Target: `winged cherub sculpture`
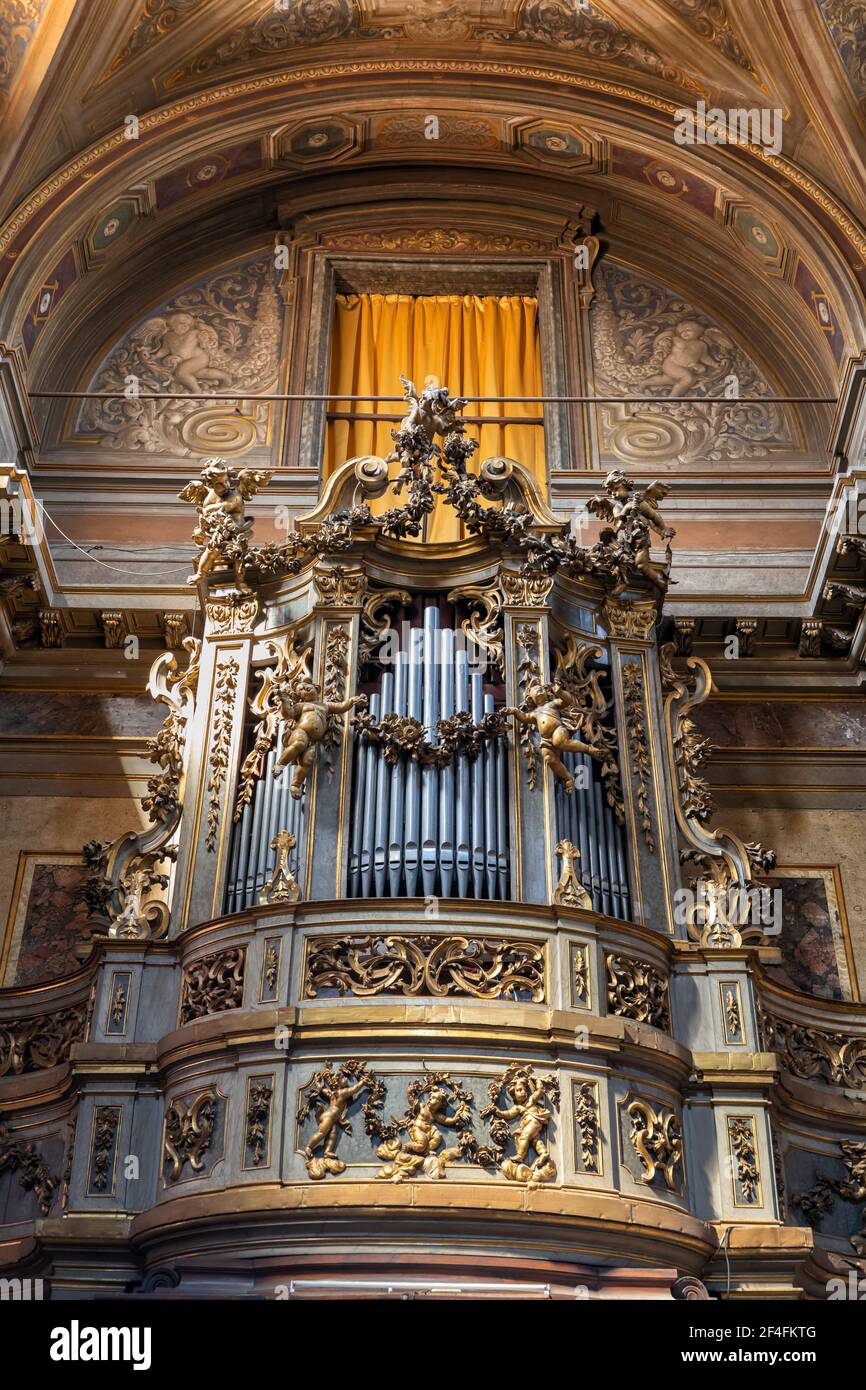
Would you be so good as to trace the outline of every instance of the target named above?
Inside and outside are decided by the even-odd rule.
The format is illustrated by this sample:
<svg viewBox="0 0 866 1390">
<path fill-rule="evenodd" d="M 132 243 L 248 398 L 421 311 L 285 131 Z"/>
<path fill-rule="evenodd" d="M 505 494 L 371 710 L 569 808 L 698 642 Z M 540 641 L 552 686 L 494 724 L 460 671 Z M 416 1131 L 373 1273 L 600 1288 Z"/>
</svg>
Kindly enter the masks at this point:
<svg viewBox="0 0 866 1390">
<path fill-rule="evenodd" d="M 195 570 L 187 582 L 193 585 L 206 578 L 216 569 L 229 568 L 233 570 L 238 591 L 244 595 L 251 592 L 245 576 L 249 534 L 253 526 L 253 520 L 245 515 L 245 503 L 270 481 L 272 470 L 232 469 L 225 459 L 216 457 L 206 460 L 199 480 L 190 482 L 178 495 L 180 500 L 194 504 L 198 512 L 198 524 L 192 536 L 199 548 Z"/>
<path fill-rule="evenodd" d="M 419 394 L 415 384 L 401 375 L 400 379 L 403 386 L 408 408 L 407 413 L 401 422 L 399 432 L 419 429 L 432 445 L 436 434 L 443 436 L 453 433 L 463 433 L 465 426 L 457 414 L 468 402 L 466 398 L 458 397 L 452 398 L 447 387 L 428 386 Z"/>
<path fill-rule="evenodd" d="M 282 716 L 282 750 L 274 765 L 274 774 L 278 776 L 284 766 L 294 766 L 290 790 L 296 800 L 303 796 L 308 778 L 316 762 L 320 745 L 328 732 L 331 716 L 343 714 L 357 705 L 365 706 L 368 698 L 363 695 L 352 696 L 338 703 L 323 699 L 319 686 L 311 679 L 304 677 L 298 680 L 287 683 L 278 692 Z"/>
<path fill-rule="evenodd" d="M 667 588 L 670 548 L 668 544 L 668 564 L 661 565 L 649 558 L 653 532 L 668 543 L 677 533 L 665 523 L 657 505 L 670 491 L 669 485 L 656 481 L 641 490 L 620 469 L 610 471 L 605 480 L 605 492 L 588 499 L 587 510 L 612 524 L 601 532 L 600 542 L 612 555 L 616 568 L 627 576 L 629 570 L 636 570 L 664 594 Z"/>
<path fill-rule="evenodd" d="M 526 689 L 521 707 L 508 707 L 502 713 L 512 715 L 520 724 L 537 730 L 542 761 L 545 768 L 549 768 L 553 775 L 564 783 L 566 793 L 571 794 L 574 789 L 574 778 L 561 757 L 564 752 L 583 753 L 597 759 L 604 759 L 605 751 L 573 736 L 580 728 L 579 721 L 573 717 L 563 690 L 558 684 L 546 684 L 535 681 Z"/>
</svg>

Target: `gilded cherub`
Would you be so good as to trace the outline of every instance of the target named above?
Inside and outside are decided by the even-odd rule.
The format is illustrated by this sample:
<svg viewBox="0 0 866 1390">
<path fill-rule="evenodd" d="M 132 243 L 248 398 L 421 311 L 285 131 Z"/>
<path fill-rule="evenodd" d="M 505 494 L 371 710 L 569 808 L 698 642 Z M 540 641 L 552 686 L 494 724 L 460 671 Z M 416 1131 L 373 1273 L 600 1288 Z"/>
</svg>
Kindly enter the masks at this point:
<svg viewBox="0 0 866 1390">
<path fill-rule="evenodd" d="M 195 570 L 187 582 L 193 586 L 219 568 L 232 568 L 239 593 L 248 594 L 252 591 L 244 578 L 249 535 L 254 522 L 245 515 L 245 503 L 270 481 L 272 470 L 232 469 L 223 458 L 207 459 L 199 480 L 190 482 L 178 495 L 179 499 L 196 505 L 198 512 L 198 525 L 192 537 L 200 549 Z"/>
<path fill-rule="evenodd" d="M 452 398 L 447 387 L 428 386 L 419 394 L 414 384 L 401 375 L 400 379 L 404 389 L 404 395 L 409 408 L 400 425 L 400 431 L 420 429 L 432 445 L 436 434 L 444 436 L 453 432 L 462 433 L 465 428 L 463 421 L 455 413 L 463 409 L 468 402 L 466 398 Z"/>
<path fill-rule="evenodd" d="M 665 523 L 657 505 L 671 490 L 667 484 L 656 481 L 644 488 L 638 488 L 621 469 L 610 471 L 605 480 L 605 492 L 588 499 L 586 510 L 613 524 L 601 532 L 600 542 L 618 553 L 617 558 L 643 575 L 657 588 L 665 593 L 667 585 L 667 567 L 652 561 L 650 554 L 652 533 L 669 542 L 677 533 Z"/>
<path fill-rule="evenodd" d="M 474 1145 L 474 1139 L 467 1127 L 470 1122 L 470 1094 L 456 1085 L 446 1073 L 432 1072 L 422 1080 L 414 1080 L 408 1087 L 408 1107 L 403 1120 L 393 1119 L 390 1127 L 382 1131 L 385 1137 L 377 1149 L 377 1156 L 387 1161 L 377 1174 L 376 1178 L 403 1181 L 415 1176 L 421 1169 L 428 1178 L 441 1179 L 446 1178 L 446 1166 L 470 1152 Z M 444 1136 L 439 1126 L 458 1129 L 457 1145 L 443 1149 Z M 445 1113 L 450 1100 L 455 1107 L 452 1115 Z M 407 1133 L 407 1139 L 401 1142 L 399 1132 Z"/>
<path fill-rule="evenodd" d="M 534 1077 L 531 1065 L 512 1063 L 503 1076 L 492 1083 L 489 1089 L 490 1102 L 480 1113 L 483 1118 L 492 1117 L 491 1133 L 498 1152 L 502 1155 L 509 1138 L 513 1139 L 516 1155 L 501 1158 L 499 1169 L 509 1180 L 534 1184 L 556 1180 L 557 1170 L 544 1135 L 553 1117 L 552 1106 L 559 1102 L 559 1085 L 553 1077 Z M 507 1109 L 500 1109 L 496 1101 L 503 1088 L 513 1104 Z M 536 1155 L 531 1164 L 527 1162 L 532 1150 Z M 513 1130 L 508 1127 L 513 1121 L 517 1122 Z"/>
<path fill-rule="evenodd" d="M 535 728 L 539 735 L 542 763 L 563 783 L 566 793 L 571 794 L 574 789 L 574 777 L 562 759 L 562 753 L 567 751 L 586 754 L 596 759 L 603 759 L 606 755 L 604 749 L 598 748 L 572 736 L 576 729 L 567 709 L 562 688 L 557 684 L 549 684 L 533 681 L 526 689 L 521 707 L 506 707 L 503 713 L 514 717 L 521 725 Z"/>
<path fill-rule="evenodd" d="M 316 1118 L 316 1129 L 302 1150 L 309 1176 L 315 1180 L 325 1179 L 328 1174 L 341 1174 L 347 1165 L 335 1156 L 335 1149 L 340 1132 L 351 1133 L 351 1124 L 347 1117 L 348 1106 L 364 1089 L 371 1092 L 368 1111 L 379 1106 L 384 1089 L 383 1082 L 367 1069 L 366 1064 L 351 1058 L 336 1070 L 329 1061 L 325 1068 L 313 1075 L 302 1091 L 297 1114 L 300 1125 L 313 1110 Z M 317 1156 L 315 1151 L 320 1148 L 322 1152 Z"/>
<path fill-rule="evenodd" d="M 327 733 L 331 716 L 342 714 L 357 706 L 366 706 L 367 697 L 363 695 L 352 696 L 343 701 L 336 702 L 323 699 L 319 686 L 306 676 L 279 687 L 278 695 L 283 721 L 282 750 L 275 762 L 274 775 L 278 776 L 284 766 L 294 766 L 290 790 L 293 798 L 298 799 L 303 797 L 308 777 L 316 763 L 319 747 Z"/>
<path fill-rule="evenodd" d="M 693 386 L 699 375 L 705 375 L 708 369 L 718 370 L 718 363 L 711 353 L 706 338 L 706 328 L 696 320 L 684 320 L 678 324 L 673 334 L 670 350 L 662 363 L 660 373 L 645 379 L 644 386 L 668 387 L 671 399 L 685 396 Z"/>
</svg>

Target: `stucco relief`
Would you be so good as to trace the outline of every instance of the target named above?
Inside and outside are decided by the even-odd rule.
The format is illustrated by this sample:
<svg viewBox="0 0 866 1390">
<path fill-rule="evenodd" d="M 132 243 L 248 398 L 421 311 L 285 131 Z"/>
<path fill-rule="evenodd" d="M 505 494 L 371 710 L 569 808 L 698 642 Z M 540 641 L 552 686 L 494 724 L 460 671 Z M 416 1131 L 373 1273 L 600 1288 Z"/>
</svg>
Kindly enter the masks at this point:
<svg viewBox="0 0 866 1390">
<path fill-rule="evenodd" d="M 740 397 L 772 395 L 771 385 L 748 355 L 700 309 L 662 286 L 612 265 L 598 267 L 590 316 L 596 394 L 609 395 L 657 396 L 672 402 L 684 397 L 724 397 L 735 390 Z M 621 461 L 690 462 L 765 457 L 768 447 L 791 447 L 792 439 L 781 408 L 748 401 L 721 406 L 686 400 L 680 405 L 653 406 L 604 405 L 599 408 L 604 456 Z"/>
<path fill-rule="evenodd" d="M 856 95 L 861 104 L 866 106 L 866 0 L 819 0 L 819 6 Z"/>
<path fill-rule="evenodd" d="M 76 438 L 95 438 L 108 448 L 187 456 L 218 447 L 221 454 L 239 453 L 267 441 L 270 406 L 261 402 L 244 411 L 244 395 L 272 390 L 277 380 L 282 310 L 269 257 L 219 272 L 206 281 L 184 289 L 145 318 L 136 322 L 104 358 L 87 389 L 99 393 L 119 391 L 118 399 L 86 401 L 77 419 Z M 200 397 L 225 394 L 237 390 L 237 400 L 208 403 Z M 174 400 L 145 400 L 139 393 L 177 393 Z"/>
</svg>

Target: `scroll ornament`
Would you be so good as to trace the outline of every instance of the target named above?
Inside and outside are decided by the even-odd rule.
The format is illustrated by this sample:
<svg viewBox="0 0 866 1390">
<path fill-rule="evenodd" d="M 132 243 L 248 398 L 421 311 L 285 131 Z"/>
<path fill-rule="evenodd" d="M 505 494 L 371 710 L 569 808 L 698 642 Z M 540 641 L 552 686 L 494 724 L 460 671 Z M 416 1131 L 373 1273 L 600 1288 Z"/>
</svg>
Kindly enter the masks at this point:
<svg viewBox="0 0 866 1390">
<path fill-rule="evenodd" d="M 302 1125 L 312 1111 L 317 1126 L 302 1151 L 310 1179 L 319 1180 L 344 1172 L 347 1166 L 335 1153 L 340 1133 L 352 1134 L 352 1126 L 347 1114 L 351 1102 L 365 1091 L 369 1093 L 362 1109 L 367 1134 L 381 1133 L 381 1120 L 377 1113 L 382 1107 L 384 1100 L 384 1082 L 359 1059 L 349 1059 L 336 1068 L 329 1062 L 311 1077 L 300 1092 L 297 1114 L 298 1123 Z"/>
<path fill-rule="evenodd" d="M 547 1132 L 560 1098 L 559 1084 L 554 1076 L 535 1077 L 531 1065 L 514 1062 L 488 1087 L 488 1103 L 481 1111 L 481 1117 L 489 1120 L 491 1144 L 479 1149 L 478 1160 L 485 1166 L 497 1165 L 507 1179 L 532 1186 L 556 1180 L 557 1170 L 549 1150 Z M 511 1103 L 504 1110 L 499 1104 L 503 1091 Z M 513 1142 L 514 1156 L 506 1151 Z"/>
<path fill-rule="evenodd" d="M 658 1172 L 662 1172 L 666 1187 L 671 1191 L 678 1191 L 676 1172 L 683 1159 L 683 1139 L 678 1120 L 673 1110 L 663 1106 L 656 1111 L 649 1103 L 641 1099 L 635 1099 L 627 1106 L 631 1122 L 629 1138 L 645 1169 L 640 1179 L 646 1184 L 651 1183 Z"/>
<path fill-rule="evenodd" d="M 91 921 L 108 928 L 108 935 L 133 939 L 159 938 L 167 934 L 170 908 L 164 898 L 154 897 L 154 889 L 166 890 L 169 882 L 168 872 L 159 867 L 175 860 L 177 851 L 173 841 L 180 821 L 187 729 L 194 710 L 201 642 L 188 636 L 182 643 L 187 653 L 187 667 L 181 671 L 173 652 L 163 653 L 152 663 L 147 688 L 152 698 L 167 705 L 170 710 L 159 733 L 148 743 L 150 758 L 161 770 L 149 779 L 142 805 L 154 827 L 142 833 L 127 832 L 112 842 L 89 841 L 83 851 L 83 859 L 92 871 L 82 893 L 91 910 Z"/>
<path fill-rule="evenodd" d="M 164 1143 L 164 1166 L 168 1166 L 167 1180 L 175 1183 L 180 1177 L 187 1163 L 195 1173 L 202 1172 L 204 1165 L 204 1155 L 211 1146 L 215 1126 L 216 1110 L 216 1094 L 211 1088 L 197 1096 L 187 1108 L 180 1099 L 171 1103 L 166 1113 Z"/>
<path fill-rule="evenodd" d="M 751 920 L 756 882 L 775 865 L 776 853 L 756 843 L 744 843 L 735 834 L 721 828 L 710 830 L 704 826 L 715 810 L 708 785 L 697 772 L 712 748 L 700 738 L 689 716 L 692 709 L 706 700 L 712 689 L 712 675 L 706 663 L 698 657 L 687 657 L 687 675 L 681 676 L 672 668 L 673 644 L 666 644 L 661 651 L 661 672 L 665 695 L 664 710 L 668 758 L 680 795 L 673 800 L 677 822 L 685 847 L 680 850 L 680 863 L 694 865 L 699 872 L 690 884 L 695 899 L 686 916 L 687 935 L 708 949 L 736 949 L 744 943 L 760 942 L 764 937 L 761 928 Z"/>
</svg>

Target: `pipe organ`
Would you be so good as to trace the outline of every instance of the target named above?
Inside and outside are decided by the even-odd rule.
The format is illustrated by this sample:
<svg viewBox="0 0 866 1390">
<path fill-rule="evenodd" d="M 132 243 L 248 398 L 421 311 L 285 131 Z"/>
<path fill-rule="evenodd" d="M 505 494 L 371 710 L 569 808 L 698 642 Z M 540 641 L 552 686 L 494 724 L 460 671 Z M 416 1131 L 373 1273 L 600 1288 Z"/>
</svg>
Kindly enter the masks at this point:
<svg viewBox="0 0 866 1390">
<path fill-rule="evenodd" d="M 395 1256 L 423 1272 L 435 1218 L 438 1271 L 476 1269 L 473 1279 L 517 1289 L 531 1271 L 565 1293 L 629 1268 L 667 1295 L 733 1278 L 746 1297 L 767 1227 L 773 1227 L 773 1277 L 787 1290 L 819 1273 L 805 1253 L 803 1222 L 830 1199 L 790 1134 L 786 1070 L 819 1130 L 839 1212 L 825 1241 L 839 1253 L 860 1236 L 844 1194 L 855 1192 L 856 1144 L 838 1146 L 843 1084 L 862 1090 L 862 1020 L 834 1002 L 812 1056 L 797 1004 L 763 970 L 774 949 L 745 904 L 773 855 L 715 826 L 692 711 L 710 692 L 709 670 L 696 658 L 681 664 L 657 635 L 671 559 L 653 554 L 653 538 L 671 539 L 657 509 L 664 487 L 641 487 L 615 470 L 589 505 L 607 526 L 584 547 L 548 509 L 519 460 L 481 461 L 447 390 L 407 386 L 407 411 L 390 458 L 348 460 L 283 545 L 252 545 L 243 509 L 270 476 L 213 459 L 182 495 L 196 504 L 201 635 L 154 663 L 150 691 L 166 712 L 143 805 L 149 829 L 86 846 L 94 949 L 79 973 L 0 1001 L 0 1040 L 28 1111 L 26 1129 L 0 1130 L 0 1175 L 14 1219 L 7 1252 L 35 1220 L 72 1212 L 94 1223 L 86 1254 L 45 1219 L 28 1270 L 51 1266 L 77 1292 L 145 1290 L 167 1280 L 183 1298 L 232 1289 L 269 1297 L 268 1280 L 354 1278 L 352 1260 L 387 1273 Z M 433 506 L 453 507 L 464 535 L 454 546 L 424 543 Z M 133 1184 L 120 1158 L 141 1154 L 141 1179 Z M 740 1243 L 721 1253 L 717 1231 L 733 1225 Z M 785 1163 L 798 1195 L 785 1207 Z M 119 1234 L 118 1213 L 132 1212 L 129 1238 Z M 833 1057 L 823 1090 L 814 1074 Z"/>
</svg>

